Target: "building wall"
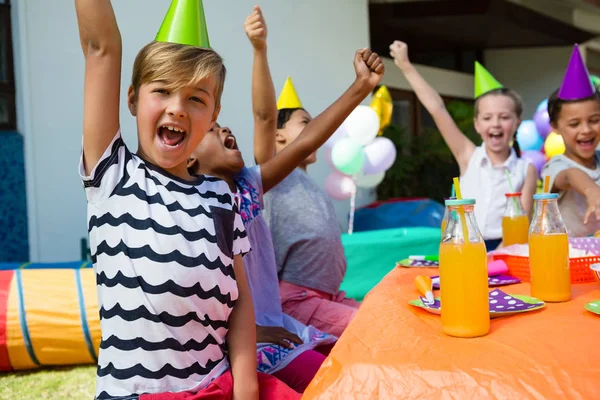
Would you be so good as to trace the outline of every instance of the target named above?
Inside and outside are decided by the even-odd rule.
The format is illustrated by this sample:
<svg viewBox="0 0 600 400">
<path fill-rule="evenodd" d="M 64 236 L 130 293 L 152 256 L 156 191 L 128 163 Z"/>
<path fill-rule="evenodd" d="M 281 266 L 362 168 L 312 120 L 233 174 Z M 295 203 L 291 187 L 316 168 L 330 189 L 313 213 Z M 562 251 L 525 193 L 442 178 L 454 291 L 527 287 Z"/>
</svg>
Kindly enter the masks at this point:
<svg viewBox="0 0 600 400">
<path fill-rule="evenodd" d="M 15 2 L 13 23 L 16 65 L 18 126 L 24 138 L 27 179 L 30 258 L 34 261 L 78 260 L 80 252 L 80 239 L 86 236 L 86 205 L 77 170 L 81 141 L 84 60 L 80 49 L 73 1 L 28 0 Z M 276 0 L 259 0 L 269 24 L 269 51 L 273 76 L 278 93 L 287 75 L 291 75 L 305 107 L 315 116 L 340 95 L 354 79 L 352 63 L 354 51 L 369 44 L 367 0 L 306 0 L 300 3 Z M 212 46 L 223 55 L 229 72 L 224 93 L 220 123 L 229 125 L 237 135 L 247 162 L 251 163 L 252 148 L 251 83 L 252 52 L 243 30 L 243 23 L 256 1 L 236 0 L 234 6 L 224 6 L 225 1 L 204 1 Z M 125 107 L 126 88 L 129 83 L 133 60 L 138 50 L 155 36 L 170 2 L 163 0 L 129 0 L 113 2 L 121 29 L 124 45 L 121 109 L 123 135 L 130 148 L 137 149 L 135 123 Z M 316 165 L 309 167 L 309 172 L 321 186 L 330 170 L 322 158 Z M 344 227 L 349 206 L 347 202 L 335 202 L 340 222 Z M 372 199 L 371 193 L 360 193 L 359 203 Z"/>
<path fill-rule="evenodd" d="M 485 66 L 502 84 L 517 91 L 523 98 L 525 105 L 523 119 L 531 119 L 539 103 L 560 86 L 567 65 L 572 51 L 572 47 L 566 46 L 564 47 L 530 48 L 498 50 L 488 50 L 484 51 Z"/>
</svg>

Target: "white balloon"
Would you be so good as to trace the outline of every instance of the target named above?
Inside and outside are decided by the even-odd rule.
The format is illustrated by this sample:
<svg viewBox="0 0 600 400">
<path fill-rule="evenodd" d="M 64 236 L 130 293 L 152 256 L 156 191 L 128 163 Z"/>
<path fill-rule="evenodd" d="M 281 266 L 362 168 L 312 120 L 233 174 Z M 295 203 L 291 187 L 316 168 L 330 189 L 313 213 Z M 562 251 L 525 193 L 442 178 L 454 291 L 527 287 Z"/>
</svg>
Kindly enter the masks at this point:
<svg viewBox="0 0 600 400">
<path fill-rule="evenodd" d="M 342 139 L 343 138 L 348 137 L 348 133 L 346 128 L 345 123 L 342 123 L 334 133 L 330 137 L 325 143 L 324 146 L 328 148 L 332 148 L 338 140 Z"/>
<path fill-rule="evenodd" d="M 360 172 L 355 179 L 357 186 L 364 188 L 373 188 L 380 184 L 383 180 L 386 172 L 380 172 L 378 173 L 366 175 Z"/>
<path fill-rule="evenodd" d="M 397 153 L 394 144 L 390 139 L 383 137 L 377 137 L 375 140 L 364 148 L 365 157 L 362 172 L 369 175 L 381 172 L 384 172 L 392 166 L 396 158 Z"/>
<path fill-rule="evenodd" d="M 364 146 L 372 142 L 379 132 L 380 122 L 379 118 L 376 112 L 368 106 L 360 105 L 354 109 L 343 124 L 346 128 L 348 136 L 354 139 L 363 146 Z"/>
</svg>

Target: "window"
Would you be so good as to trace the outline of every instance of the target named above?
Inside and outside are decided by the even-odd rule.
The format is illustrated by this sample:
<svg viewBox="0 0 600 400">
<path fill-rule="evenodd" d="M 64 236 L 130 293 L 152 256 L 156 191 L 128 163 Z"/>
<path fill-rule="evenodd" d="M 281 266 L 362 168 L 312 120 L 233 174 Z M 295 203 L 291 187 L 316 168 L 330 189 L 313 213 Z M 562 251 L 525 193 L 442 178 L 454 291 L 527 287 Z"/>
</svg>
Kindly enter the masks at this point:
<svg viewBox="0 0 600 400">
<path fill-rule="evenodd" d="M 462 49 L 452 50 L 421 50 L 415 49 L 410 54 L 411 61 L 416 64 L 420 64 L 439 68 L 474 74 L 474 64 L 476 60 L 482 62 L 483 58 L 483 53 L 480 49 L 474 50 L 466 50 Z"/>
<path fill-rule="evenodd" d="M 13 58 L 10 17 L 10 0 L 0 0 L 0 130 L 11 130 L 16 128 L 15 90 Z"/>
</svg>

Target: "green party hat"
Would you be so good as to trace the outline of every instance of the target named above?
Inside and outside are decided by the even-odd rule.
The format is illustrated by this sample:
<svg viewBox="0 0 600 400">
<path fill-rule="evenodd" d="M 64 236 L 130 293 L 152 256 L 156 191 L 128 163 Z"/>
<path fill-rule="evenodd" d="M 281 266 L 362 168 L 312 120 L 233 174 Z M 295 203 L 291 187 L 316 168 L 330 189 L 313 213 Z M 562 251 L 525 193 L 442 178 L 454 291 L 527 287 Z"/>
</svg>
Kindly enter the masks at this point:
<svg viewBox="0 0 600 400">
<path fill-rule="evenodd" d="M 156 36 L 155 40 L 159 42 L 167 42 L 206 48 L 210 48 L 209 38 L 206 23 L 202 0 L 172 0 L 170 7 Z"/>
<path fill-rule="evenodd" d="M 475 98 L 476 98 L 492 90 L 496 89 L 503 88 L 503 85 L 496 80 L 479 62 L 475 61 L 475 90 L 474 94 Z"/>
</svg>

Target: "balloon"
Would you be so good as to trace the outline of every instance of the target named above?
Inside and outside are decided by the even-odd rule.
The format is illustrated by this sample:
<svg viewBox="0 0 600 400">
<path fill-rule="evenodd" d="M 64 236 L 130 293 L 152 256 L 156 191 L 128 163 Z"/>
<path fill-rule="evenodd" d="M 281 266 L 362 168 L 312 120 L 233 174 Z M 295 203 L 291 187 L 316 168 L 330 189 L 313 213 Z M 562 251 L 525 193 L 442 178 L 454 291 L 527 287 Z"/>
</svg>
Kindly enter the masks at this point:
<svg viewBox="0 0 600 400">
<path fill-rule="evenodd" d="M 591 75 L 590 77 L 592 84 L 597 91 L 600 87 L 600 77 L 599 77 L 595 75 Z"/>
<path fill-rule="evenodd" d="M 530 150 L 534 150 L 539 151 L 543 145 L 544 141 L 537 131 L 534 121 L 530 120 L 526 120 L 521 123 L 518 129 L 516 138 L 521 150 L 523 151 Z"/>
<path fill-rule="evenodd" d="M 392 166 L 396 158 L 396 149 L 393 143 L 390 139 L 383 137 L 377 137 L 368 145 L 364 148 L 365 158 L 364 166 L 362 172 L 367 175 L 371 175 L 377 173 L 384 172 Z"/>
<path fill-rule="evenodd" d="M 350 198 L 352 194 L 356 189 L 356 186 L 352 178 L 337 171 L 333 171 L 326 179 L 325 184 L 325 190 L 328 195 L 332 198 L 338 200 L 345 200 Z"/>
<path fill-rule="evenodd" d="M 380 122 L 376 112 L 368 106 L 360 105 L 353 110 L 344 123 L 345 126 L 348 133 L 348 137 L 353 138 L 359 145 L 363 146 L 371 142 L 376 137 L 379 130 Z"/>
<path fill-rule="evenodd" d="M 544 148 L 546 156 L 550 158 L 554 156 L 563 154 L 565 151 L 565 147 L 563 139 L 560 135 L 554 132 L 551 132 L 546 139 L 544 144 Z"/>
<path fill-rule="evenodd" d="M 545 110 L 547 111 L 548 105 L 548 99 L 545 99 L 541 102 L 540 102 L 536 110 L 536 111 Z"/>
<path fill-rule="evenodd" d="M 393 108 L 393 104 L 391 96 L 386 86 L 384 85 L 378 89 L 374 95 L 370 106 L 377 114 L 379 118 L 380 123 L 378 135 L 382 135 L 383 131 L 391 122 Z"/>
<path fill-rule="evenodd" d="M 544 140 L 552 130 L 550 123 L 550 118 L 547 110 L 540 110 L 535 112 L 533 118 L 537 131 Z"/>
<path fill-rule="evenodd" d="M 327 147 L 324 148 L 325 155 L 325 159 L 327 163 L 331 168 L 335 169 L 335 166 L 332 161 L 331 156 L 332 151 L 331 148 Z"/>
<path fill-rule="evenodd" d="M 356 177 L 356 185 L 363 188 L 371 188 L 375 187 L 380 184 L 383 180 L 386 172 L 378 172 L 380 173 L 370 174 L 367 175 L 363 173 L 359 173 Z"/>
<path fill-rule="evenodd" d="M 335 167 L 341 172 L 348 175 L 354 174 L 360 171 L 363 165 L 365 158 L 365 154 L 361 145 L 352 138 L 343 138 L 336 142 L 332 149 L 331 159 Z"/>
<path fill-rule="evenodd" d="M 339 140 L 348 136 L 348 134 L 345 123 L 342 123 L 338 128 L 329 138 L 325 143 L 324 146 L 328 148 L 332 148 L 338 140 Z"/>
<path fill-rule="evenodd" d="M 521 155 L 521 159 L 529 161 L 537 170 L 539 176 L 541 176 L 541 171 L 547 160 L 546 156 L 542 153 L 538 151 L 524 151 Z"/>
</svg>

